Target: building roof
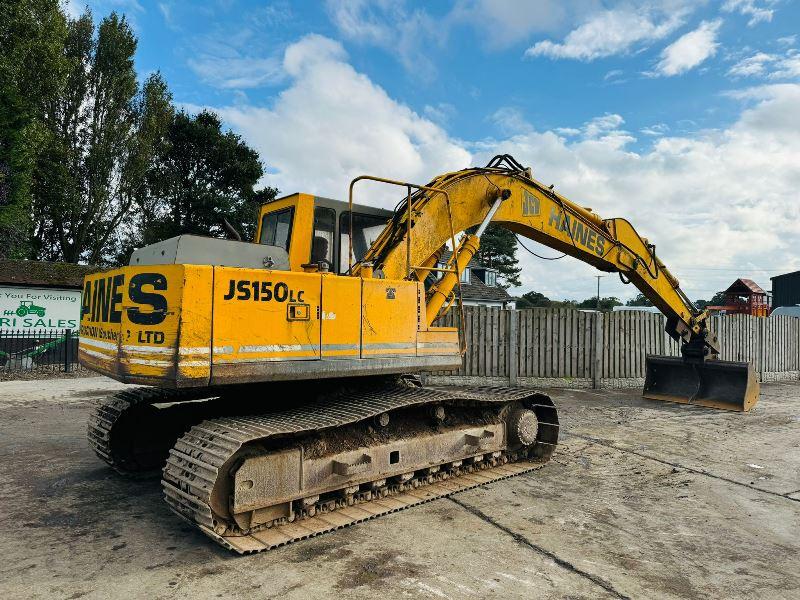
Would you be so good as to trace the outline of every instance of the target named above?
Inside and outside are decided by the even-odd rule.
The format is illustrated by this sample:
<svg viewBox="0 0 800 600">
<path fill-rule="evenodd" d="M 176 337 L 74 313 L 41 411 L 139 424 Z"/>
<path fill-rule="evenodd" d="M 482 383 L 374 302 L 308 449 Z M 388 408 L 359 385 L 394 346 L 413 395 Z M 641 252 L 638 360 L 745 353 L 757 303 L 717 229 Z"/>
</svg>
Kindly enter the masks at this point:
<svg viewBox="0 0 800 600">
<path fill-rule="evenodd" d="M 508 293 L 506 289 L 499 286 L 487 286 L 473 271 L 473 269 L 485 269 L 490 268 L 484 266 L 480 262 L 473 258 L 467 266 L 470 270 L 469 275 L 470 283 L 461 283 L 462 299 L 465 300 L 486 301 L 501 302 L 511 302 L 513 299 Z M 440 259 L 440 263 L 447 263 L 452 253 L 448 250 L 445 250 Z"/>
<path fill-rule="evenodd" d="M 764 290 L 753 281 L 749 279 L 739 278 L 725 291 L 725 293 L 738 294 L 747 294 L 748 292 L 754 294 L 767 294 Z"/>
<path fill-rule="evenodd" d="M 778 275 L 771 277 L 771 280 L 775 281 L 774 280 L 786 277 L 793 277 L 798 276 L 800 275 L 800 271 L 794 271 L 796 272 L 792 272 Z"/>
<path fill-rule="evenodd" d="M 31 286 L 69 288 L 82 288 L 84 275 L 101 270 L 98 266 L 77 265 L 70 263 L 21 260 L 0 260 L 0 285 Z"/>
<path fill-rule="evenodd" d="M 452 255 L 452 251 L 445 249 L 439 259 L 439 263 L 448 263 Z M 467 267 L 472 268 L 488 268 L 483 265 L 474 257 L 467 263 Z"/>
<path fill-rule="evenodd" d="M 488 286 L 481 281 L 477 276 L 470 274 L 470 283 L 461 283 L 462 300 L 478 300 L 502 302 L 508 302 L 513 299 L 504 288 L 497 286 Z"/>
</svg>

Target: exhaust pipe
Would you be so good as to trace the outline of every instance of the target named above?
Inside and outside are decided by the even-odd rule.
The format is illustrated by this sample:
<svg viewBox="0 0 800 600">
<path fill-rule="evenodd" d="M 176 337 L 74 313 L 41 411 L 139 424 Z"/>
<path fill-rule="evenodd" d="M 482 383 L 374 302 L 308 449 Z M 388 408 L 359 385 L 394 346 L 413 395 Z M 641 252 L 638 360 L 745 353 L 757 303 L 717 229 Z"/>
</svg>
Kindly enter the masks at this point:
<svg viewBox="0 0 800 600">
<path fill-rule="evenodd" d="M 750 363 L 716 360 L 709 360 L 702 362 L 687 361 L 679 357 L 650 355 L 646 357 L 646 376 L 643 397 L 649 399 L 696 405 L 712 408 L 744 412 L 749 411 L 757 402 L 760 388 L 755 371 Z"/>
</svg>

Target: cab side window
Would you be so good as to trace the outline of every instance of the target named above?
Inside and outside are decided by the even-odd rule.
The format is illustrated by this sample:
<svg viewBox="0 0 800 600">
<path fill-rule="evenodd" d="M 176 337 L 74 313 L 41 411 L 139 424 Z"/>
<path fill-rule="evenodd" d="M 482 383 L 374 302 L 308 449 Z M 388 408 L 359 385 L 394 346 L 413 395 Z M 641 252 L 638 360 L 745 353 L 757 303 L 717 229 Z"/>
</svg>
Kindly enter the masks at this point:
<svg viewBox="0 0 800 600">
<path fill-rule="evenodd" d="M 349 211 L 345 211 L 340 214 L 339 228 L 340 232 L 340 273 L 347 273 L 350 260 L 354 264 L 363 259 L 367 251 L 387 225 L 386 217 L 357 213 L 353 212 L 353 238 L 352 242 L 353 256 L 348 259 L 348 254 L 350 243 L 350 215 Z"/>
<path fill-rule="evenodd" d="M 329 269 L 332 269 L 334 262 L 333 252 L 334 246 L 335 212 L 333 209 L 322 207 L 316 207 L 314 213 L 314 231 L 312 241 L 310 257 L 310 263 L 316 263 L 323 262 L 327 264 Z"/>
<path fill-rule="evenodd" d="M 290 243 L 294 209 L 291 207 L 286 209 L 265 214 L 262 220 L 259 243 L 269 245 L 281 247 L 288 251 Z"/>
</svg>

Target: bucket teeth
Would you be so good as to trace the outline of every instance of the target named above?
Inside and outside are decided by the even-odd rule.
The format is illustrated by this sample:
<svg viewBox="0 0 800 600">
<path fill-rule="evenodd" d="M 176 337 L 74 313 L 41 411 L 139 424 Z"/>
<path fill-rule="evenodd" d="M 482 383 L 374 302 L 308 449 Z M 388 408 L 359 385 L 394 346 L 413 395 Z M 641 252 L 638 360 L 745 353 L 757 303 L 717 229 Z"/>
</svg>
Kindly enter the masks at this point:
<svg viewBox="0 0 800 600">
<path fill-rule="evenodd" d="M 646 361 L 646 375 L 643 397 L 650 399 L 696 405 L 717 409 L 747 412 L 757 403 L 759 392 L 759 385 L 755 371 L 750 363 L 715 360 L 698 363 L 686 361 L 679 357 L 665 356 L 647 356 Z"/>
</svg>

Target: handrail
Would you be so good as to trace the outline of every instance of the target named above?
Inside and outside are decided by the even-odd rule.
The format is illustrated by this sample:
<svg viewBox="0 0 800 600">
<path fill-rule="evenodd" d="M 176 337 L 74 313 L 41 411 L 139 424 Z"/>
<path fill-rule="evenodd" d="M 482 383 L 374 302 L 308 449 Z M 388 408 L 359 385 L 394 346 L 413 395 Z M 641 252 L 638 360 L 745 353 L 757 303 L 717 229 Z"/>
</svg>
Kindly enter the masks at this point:
<svg viewBox="0 0 800 600">
<path fill-rule="evenodd" d="M 412 189 L 423 191 L 432 192 L 432 196 L 442 194 L 445 199 L 450 227 L 451 241 L 454 251 L 454 269 L 459 273 L 458 258 L 455 252 L 456 247 L 455 232 L 453 228 L 450 194 L 444 189 L 368 175 L 360 175 L 351 180 L 349 188 L 348 206 L 349 210 L 348 257 L 348 272 L 352 277 L 353 273 L 353 195 L 354 187 L 357 182 L 365 180 L 407 188 L 407 197 L 406 201 L 407 209 L 406 240 L 407 278 L 411 276 L 412 268 L 411 260 L 412 210 L 411 201 Z M 461 281 L 458 277 L 458 301 L 460 312 L 462 328 L 465 322 L 465 315 L 461 295 Z M 465 338 L 460 334 L 461 341 L 460 345 L 462 356 L 466 350 Z"/>
</svg>

